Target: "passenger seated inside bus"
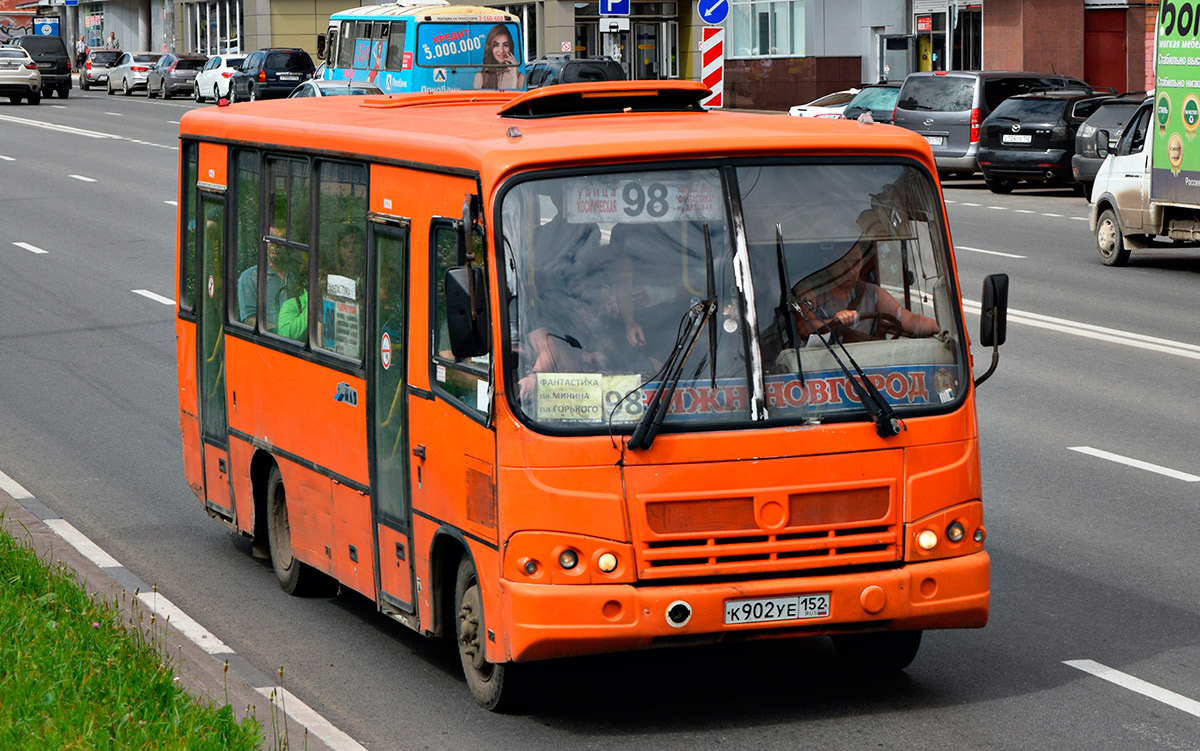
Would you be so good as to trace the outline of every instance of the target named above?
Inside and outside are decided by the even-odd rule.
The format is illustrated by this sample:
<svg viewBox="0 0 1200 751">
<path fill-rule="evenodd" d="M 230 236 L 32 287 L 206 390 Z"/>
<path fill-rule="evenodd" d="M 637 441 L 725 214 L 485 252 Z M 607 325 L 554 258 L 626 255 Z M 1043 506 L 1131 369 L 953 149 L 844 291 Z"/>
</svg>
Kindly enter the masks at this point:
<svg viewBox="0 0 1200 751">
<path fill-rule="evenodd" d="M 533 319 L 522 326 L 527 333 L 524 344 L 525 355 L 533 360 L 529 373 L 520 379 L 519 387 L 525 393 L 535 384 L 537 372 L 578 372 L 583 369 L 600 367 L 604 358 L 603 347 L 599 345 L 600 326 L 594 315 L 594 298 L 601 293 L 597 288 L 603 278 L 599 227 L 593 223 L 572 224 L 558 211 L 549 221 L 534 228 L 532 240 L 531 268 L 526 270 L 523 281 Z"/>
</svg>

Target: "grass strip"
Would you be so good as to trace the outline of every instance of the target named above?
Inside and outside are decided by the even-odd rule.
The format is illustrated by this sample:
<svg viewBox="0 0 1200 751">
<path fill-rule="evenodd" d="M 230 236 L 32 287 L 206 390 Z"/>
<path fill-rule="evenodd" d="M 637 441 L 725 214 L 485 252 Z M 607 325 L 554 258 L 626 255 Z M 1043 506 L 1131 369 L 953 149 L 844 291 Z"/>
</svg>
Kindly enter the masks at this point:
<svg viewBox="0 0 1200 751">
<path fill-rule="evenodd" d="M 0 748 L 8 750 L 197 749 L 259 750 L 263 745 L 262 724 L 253 715 L 238 721 L 231 706 L 194 698 L 177 685 L 176 675 L 160 654 L 155 629 L 165 629 L 166 623 L 127 625 L 118 604 L 94 600 L 62 563 L 48 565 L 28 546 L 0 528 Z"/>
</svg>

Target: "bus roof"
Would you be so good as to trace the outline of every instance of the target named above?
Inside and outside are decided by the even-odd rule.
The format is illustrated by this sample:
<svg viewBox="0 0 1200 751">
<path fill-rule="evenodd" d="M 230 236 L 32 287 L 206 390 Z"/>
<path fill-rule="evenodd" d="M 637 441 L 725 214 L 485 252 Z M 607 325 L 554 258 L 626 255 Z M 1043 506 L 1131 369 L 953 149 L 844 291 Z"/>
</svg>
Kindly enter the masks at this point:
<svg viewBox="0 0 1200 751">
<path fill-rule="evenodd" d="M 488 184 L 518 170 L 601 164 L 718 157 L 787 155 L 904 156 L 923 162 L 931 172 L 937 171 L 928 144 L 922 136 L 898 127 L 845 120 L 791 117 L 783 114 L 677 108 L 672 111 L 654 111 L 654 91 L 675 101 L 701 97 L 708 89 L 693 81 L 614 81 L 546 87 L 528 92 L 453 91 L 380 97 L 344 97 L 283 99 L 190 110 L 181 120 L 180 137 L 318 151 L 364 160 L 422 164 L 476 173 Z M 598 114 L 568 109 L 570 101 L 645 101 L 647 105 Z M 554 115 L 528 116 L 536 105 Z"/>
<path fill-rule="evenodd" d="M 445 21 L 466 20 L 499 21 L 516 21 L 517 17 L 498 9 L 479 6 L 451 5 L 443 0 L 425 0 L 424 2 L 410 3 L 400 2 L 351 8 L 331 14 L 330 19 L 336 20 L 425 17 L 431 20 Z"/>
</svg>

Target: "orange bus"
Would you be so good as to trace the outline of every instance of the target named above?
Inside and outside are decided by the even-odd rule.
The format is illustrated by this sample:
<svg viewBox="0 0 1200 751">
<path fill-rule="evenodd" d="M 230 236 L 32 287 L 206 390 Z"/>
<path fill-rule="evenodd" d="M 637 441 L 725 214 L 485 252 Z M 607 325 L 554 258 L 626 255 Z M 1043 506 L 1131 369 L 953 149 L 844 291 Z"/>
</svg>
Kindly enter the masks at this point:
<svg viewBox="0 0 1200 751">
<path fill-rule="evenodd" d="M 525 92 L 463 92 L 260 102 L 193 110 L 181 119 L 177 337 L 180 417 L 186 479 L 210 515 L 251 540 L 290 594 L 328 594 L 343 586 L 373 599 L 380 611 L 424 635 L 455 637 L 470 690 L 480 704 L 496 710 L 517 700 L 524 661 L 694 642 L 829 635 L 850 666 L 899 670 L 914 659 L 924 629 L 982 627 L 988 619 L 989 586 L 972 363 L 946 217 L 930 149 L 920 137 L 893 126 L 703 110 L 704 86 L 692 81 L 584 83 Z M 980 342 L 995 349 L 1004 340 L 1007 278 L 996 274 L 985 281 Z"/>
</svg>

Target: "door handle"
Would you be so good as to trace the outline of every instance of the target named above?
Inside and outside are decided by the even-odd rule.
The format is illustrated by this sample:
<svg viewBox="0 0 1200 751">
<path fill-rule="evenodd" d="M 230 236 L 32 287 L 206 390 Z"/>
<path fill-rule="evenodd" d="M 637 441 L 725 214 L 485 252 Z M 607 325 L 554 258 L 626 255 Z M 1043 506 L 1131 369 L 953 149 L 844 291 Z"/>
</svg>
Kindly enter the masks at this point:
<svg viewBox="0 0 1200 751">
<path fill-rule="evenodd" d="M 418 445 L 412 449 L 412 454 L 420 459 L 424 460 L 426 456 L 426 449 L 424 445 Z"/>
</svg>

